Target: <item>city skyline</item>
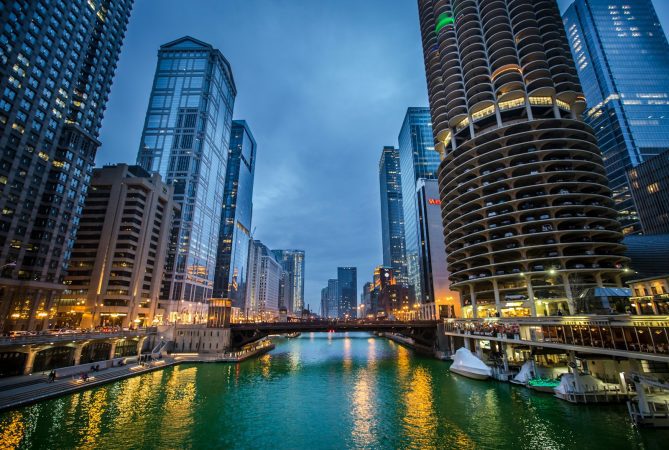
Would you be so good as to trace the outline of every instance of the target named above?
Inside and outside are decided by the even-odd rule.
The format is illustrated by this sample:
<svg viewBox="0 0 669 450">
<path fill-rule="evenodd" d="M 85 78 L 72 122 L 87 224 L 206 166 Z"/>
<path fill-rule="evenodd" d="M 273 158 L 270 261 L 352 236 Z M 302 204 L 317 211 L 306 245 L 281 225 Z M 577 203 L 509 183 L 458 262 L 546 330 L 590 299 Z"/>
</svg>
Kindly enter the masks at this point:
<svg viewBox="0 0 669 450">
<path fill-rule="evenodd" d="M 157 47 L 187 34 L 219 48 L 231 63 L 239 93 L 233 117 L 249 121 L 259 145 L 266 149 L 258 158 L 254 194 L 254 225 L 257 237 L 275 248 L 301 248 L 309 255 L 306 269 L 305 302 L 314 307 L 320 303 L 320 291 L 336 265 L 355 265 L 364 281 L 382 261 L 379 192 L 378 182 L 372 174 L 378 172 L 378 148 L 394 144 L 407 107 L 428 105 L 416 6 L 414 2 L 399 2 L 389 5 L 379 2 L 321 2 L 314 6 L 292 1 L 280 7 L 251 1 L 241 3 L 202 1 L 197 8 L 177 2 L 158 2 L 147 0 L 135 4 L 102 129 L 96 167 L 119 162 L 134 163 L 152 83 Z M 654 3 L 665 30 L 669 24 L 669 4 Z M 562 11 L 571 2 L 559 1 Z M 286 35 L 276 40 L 278 31 Z M 392 25 L 393 34 L 384 32 Z"/>
</svg>

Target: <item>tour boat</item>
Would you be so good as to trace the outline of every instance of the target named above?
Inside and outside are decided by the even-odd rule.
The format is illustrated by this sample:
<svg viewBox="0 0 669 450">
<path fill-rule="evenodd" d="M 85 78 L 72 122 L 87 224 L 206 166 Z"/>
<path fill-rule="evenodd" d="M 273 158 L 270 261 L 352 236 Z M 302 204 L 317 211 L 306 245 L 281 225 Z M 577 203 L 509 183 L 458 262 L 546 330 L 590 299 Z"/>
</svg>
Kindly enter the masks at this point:
<svg viewBox="0 0 669 450">
<path fill-rule="evenodd" d="M 472 379 L 485 380 L 491 377 L 492 373 L 491 367 L 489 367 L 467 349 L 463 347 L 457 350 L 453 358 L 453 363 L 449 369 L 452 372 Z"/>
</svg>

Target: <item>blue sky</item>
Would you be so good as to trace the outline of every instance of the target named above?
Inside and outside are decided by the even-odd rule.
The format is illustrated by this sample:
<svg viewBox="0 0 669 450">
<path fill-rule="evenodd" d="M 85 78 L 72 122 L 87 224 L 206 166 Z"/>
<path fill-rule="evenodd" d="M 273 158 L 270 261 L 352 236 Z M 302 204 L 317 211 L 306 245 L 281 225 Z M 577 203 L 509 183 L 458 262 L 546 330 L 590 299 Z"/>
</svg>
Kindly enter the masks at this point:
<svg viewBox="0 0 669 450">
<path fill-rule="evenodd" d="M 238 91 L 234 118 L 247 120 L 258 143 L 253 220 L 257 238 L 272 248 L 297 248 L 306 250 L 305 303 L 318 310 L 321 288 L 336 275 L 336 266 L 358 266 L 358 289 L 372 277 L 373 268 L 382 262 L 378 173 L 379 156 L 383 145 L 395 145 L 407 106 L 428 106 L 416 0 L 136 0 L 100 137 L 103 144 L 98 153 L 97 165 L 135 161 L 159 46 L 187 34 L 217 46 L 231 63 Z M 669 18 L 669 2 L 654 1 L 665 27 Z M 559 0 L 563 7 L 571 1 Z"/>
</svg>

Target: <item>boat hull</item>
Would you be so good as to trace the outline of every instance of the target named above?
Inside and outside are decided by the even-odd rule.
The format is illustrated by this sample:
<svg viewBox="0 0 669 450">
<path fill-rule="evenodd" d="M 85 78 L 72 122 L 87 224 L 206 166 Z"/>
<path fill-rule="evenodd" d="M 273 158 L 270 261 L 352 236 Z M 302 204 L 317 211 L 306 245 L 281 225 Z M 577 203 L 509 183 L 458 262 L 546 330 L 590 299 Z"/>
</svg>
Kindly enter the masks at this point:
<svg viewBox="0 0 669 450">
<path fill-rule="evenodd" d="M 480 380 L 486 380 L 491 377 L 489 376 L 491 375 L 468 371 L 464 369 L 451 366 L 449 369 L 450 371 L 462 376 L 473 379 Z"/>
</svg>

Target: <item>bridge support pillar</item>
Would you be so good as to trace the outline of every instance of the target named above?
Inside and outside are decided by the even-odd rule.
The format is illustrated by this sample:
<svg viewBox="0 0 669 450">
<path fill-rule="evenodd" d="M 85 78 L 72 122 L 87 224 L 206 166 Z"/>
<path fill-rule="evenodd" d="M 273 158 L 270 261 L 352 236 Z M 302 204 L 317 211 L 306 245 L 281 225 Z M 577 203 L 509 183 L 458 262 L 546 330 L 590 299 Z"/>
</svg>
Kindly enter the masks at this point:
<svg viewBox="0 0 669 450">
<path fill-rule="evenodd" d="M 73 356 L 73 365 L 79 365 L 81 361 L 82 352 L 86 342 L 82 342 L 84 343 L 76 343 L 75 348 Z"/>
<path fill-rule="evenodd" d="M 111 342 L 111 346 L 109 356 L 108 360 L 109 359 L 113 359 L 114 357 L 117 344 L 118 341 L 115 339 L 114 338 Z"/>
<path fill-rule="evenodd" d="M 38 351 L 34 349 L 30 349 L 27 356 L 25 364 L 23 373 L 24 375 L 28 375 L 32 373 L 34 363 L 36 355 Z"/>
</svg>

